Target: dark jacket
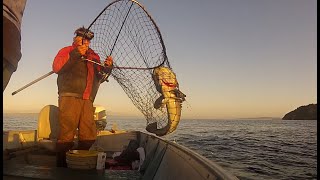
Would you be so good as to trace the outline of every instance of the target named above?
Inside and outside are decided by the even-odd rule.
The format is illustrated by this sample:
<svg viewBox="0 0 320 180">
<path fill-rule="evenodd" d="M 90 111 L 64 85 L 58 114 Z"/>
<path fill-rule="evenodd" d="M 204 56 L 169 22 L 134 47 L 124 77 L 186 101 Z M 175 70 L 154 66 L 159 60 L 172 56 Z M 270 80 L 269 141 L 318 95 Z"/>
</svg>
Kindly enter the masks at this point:
<svg viewBox="0 0 320 180">
<path fill-rule="evenodd" d="M 58 92 L 59 96 L 69 96 L 78 97 L 84 99 L 89 99 L 93 102 L 97 93 L 100 84 L 99 81 L 101 77 L 99 73 L 102 69 L 101 67 L 91 62 L 86 61 L 82 59 L 80 54 L 76 48 L 73 44 L 72 46 L 68 46 L 61 49 L 56 56 L 53 63 L 53 71 L 58 74 L 57 82 L 58 88 Z M 89 48 L 84 58 L 100 63 L 100 57 L 93 50 Z"/>
<path fill-rule="evenodd" d="M 22 19 L 24 11 L 26 4 L 26 0 L 4 0 L 3 3 L 3 60 L 10 64 L 10 65 L 12 72 L 16 71 L 17 67 L 22 55 L 21 52 L 21 27 Z"/>
</svg>

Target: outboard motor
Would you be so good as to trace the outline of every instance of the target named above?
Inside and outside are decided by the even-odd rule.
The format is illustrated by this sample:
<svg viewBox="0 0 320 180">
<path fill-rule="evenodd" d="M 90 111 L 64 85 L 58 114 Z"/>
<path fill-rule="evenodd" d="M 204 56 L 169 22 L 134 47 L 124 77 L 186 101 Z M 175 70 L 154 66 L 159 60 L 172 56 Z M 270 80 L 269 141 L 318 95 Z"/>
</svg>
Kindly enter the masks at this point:
<svg viewBox="0 0 320 180">
<path fill-rule="evenodd" d="M 96 122 L 97 131 L 101 131 L 104 130 L 107 124 L 106 115 L 106 111 L 104 107 L 102 106 L 94 106 L 95 110 L 94 116 L 95 124 Z"/>
</svg>

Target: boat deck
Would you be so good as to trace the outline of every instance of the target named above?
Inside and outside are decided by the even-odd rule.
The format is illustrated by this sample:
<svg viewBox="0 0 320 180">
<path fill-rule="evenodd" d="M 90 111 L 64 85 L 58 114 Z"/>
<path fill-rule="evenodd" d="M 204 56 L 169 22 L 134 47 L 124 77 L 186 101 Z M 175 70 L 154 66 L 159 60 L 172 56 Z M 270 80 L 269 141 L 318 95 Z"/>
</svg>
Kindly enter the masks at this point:
<svg viewBox="0 0 320 180">
<path fill-rule="evenodd" d="M 141 179 L 142 177 L 139 171 L 131 170 L 106 170 L 102 171 L 92 170 L 78 170 L 74 169 L 57 167 L 41 166 L 21 164 L 13 164 L 7 163 L 9 164 L 4 164 L 3 171 L 4 175 L 4 179 L 16 179 L 20 177 L 23 179 L 102 179 L 100 180 L 107 179 L 128 179 L 129 176 L 131 180 L 132 179 Z"/>
<path fill-rule="evenodd" d="M 156 180 L 169 179 L 177 179 L 192 180 L 196 179 L 211 180 L 238 180 L 238 178 L 222 169 L 219 165 L 211 161 L 183 146 L 142 132 L 133 131 L 122 133 L 98 136 L 95 146 L 107 153 L 107 159 L 112 159 L 112 155 L 116 152 L 120 152 L 124 149 L 127 148 L 132 140 L 138 141 L 140 147 L 144 148 L 145 153 L 145 157 L 139 171 L 137 170 L 127 170 L 129 165 L 115 164 L 107 160 L 106 166 L 105 170 L 98 171 L 94 169 L 90 170 L 79 170 L 67 168 L 56 167 L 56 157 L 54 151 L 44 142 L 37 141 L 35 137 L 35 130 L 33 133 L 18 131 L 11 131 L 4 134 L 3 159 L 3 178 L 8 180 L 15 179 L 98 179 L 152 179 Z"/>
<path fill-rule="evenodd" d="M 100 180 L 107 179 L 141 179 L 142 177 L 141 173 L 136 170 L 115 170 L 107 169 L 99 171 L 95 169 L 90 170 L 76 169 L 66 168 L 60 167 L 56 167 L 56 160 L 55 153 L 49 152 L 41 148 L 33 148 L 31 152 L 25 151 L 23 153 L 10 157 L 6 156 L 7 160 L 4 161 L 3 166 L 3 178 L 8 180 L 13 179 L 102 179 Z"/>
</svg>

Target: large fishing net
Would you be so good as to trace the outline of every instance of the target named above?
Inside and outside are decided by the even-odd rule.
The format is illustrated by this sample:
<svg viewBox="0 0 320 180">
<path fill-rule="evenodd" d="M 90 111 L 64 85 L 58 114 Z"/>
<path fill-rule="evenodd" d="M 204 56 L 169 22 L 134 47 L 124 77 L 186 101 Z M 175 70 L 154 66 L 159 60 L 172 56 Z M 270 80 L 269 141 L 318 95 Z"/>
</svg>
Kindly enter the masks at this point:
<svg viewBox="0 0 320 180">
<path fill-rule="evenodd" d="M 98 16 L 88 28 L 96 34 L 91 42 L 90 47 L 97 52 L 103 61 L 107 56 L 112 55 L 114 62 L 114 66 L 111 75 L 120 85 L 136 107 L 140 110 L 147 120 L 147 125 L 157 123 L 157 128 L 160 129 L 168 125 L 168 111 L 164 108 L 154 108 L 154 102 L 162 95 L 156 88 L 152 75 L 155 68 L 160 66 L 171 68 L 166 54 L 166 50 L 158 27 L 145 9 L 137 2 L 133 0 L 118 0 L 109 4 Z"/>
</svg>

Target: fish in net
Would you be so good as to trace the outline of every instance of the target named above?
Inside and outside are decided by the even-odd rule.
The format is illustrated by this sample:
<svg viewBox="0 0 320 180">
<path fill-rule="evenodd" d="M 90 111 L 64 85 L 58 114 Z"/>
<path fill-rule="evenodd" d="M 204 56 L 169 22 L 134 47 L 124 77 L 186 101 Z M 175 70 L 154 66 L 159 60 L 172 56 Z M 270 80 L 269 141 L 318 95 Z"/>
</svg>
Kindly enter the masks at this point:
<svg viewBox="0 0 320 180">
<path fill-rule="evenodd" d="M 155 22 L 143 6 L 135 0 L 116 0 L 105 7 L 88 28 L 95 33 L 95 37 L 91 41 L 90 47 L 99 54 L 101 59 L 105 59 L 111 55 L 114 61 L 113 67 L 110 76 L 116 80 L 131 100 L 133 104 L 137 107 L 147 120 L 146 130 L 151 133 L 161 136 L 171 133 L 176 129 L 180 120 L 182 103 L 185 99 L 185 95 L 180 91 L 178 82 L 168 60 L 164 43 L 159 29 Z"/>
</svg>

